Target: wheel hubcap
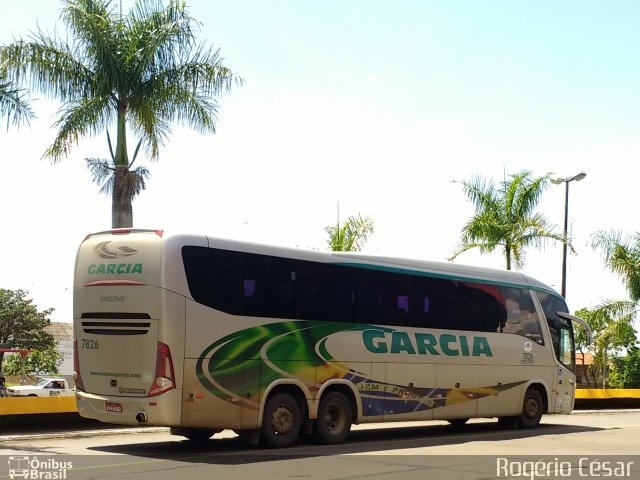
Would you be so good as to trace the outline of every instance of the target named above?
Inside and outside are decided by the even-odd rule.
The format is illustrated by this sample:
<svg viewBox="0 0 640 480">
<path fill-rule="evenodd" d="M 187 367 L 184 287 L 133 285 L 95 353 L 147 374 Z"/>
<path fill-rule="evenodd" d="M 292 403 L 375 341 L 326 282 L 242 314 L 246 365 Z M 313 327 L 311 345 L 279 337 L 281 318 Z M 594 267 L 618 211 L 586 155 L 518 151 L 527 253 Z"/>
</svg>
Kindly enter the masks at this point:
<svg viewBox="0 0 640 480">
<path fill-rule="evenodd" d="M 327 429 L 332 432 L 338 430 L 342 427 L 342 418 L 340 410 L 334 406 L 329 408 L 328 408 L 327 412 L 325 416 L 325 422 Z"/>
<path fill-rule="evenodd" d="M 271 423 L 273 430 L 276 434 L 281 435 L 288 433 L 291 429 L 293 424 L 293 416 L 291 412 L 287 407 L 283 406 L 278 406 L 274 411 L 271 417 Z"/>
<path fill-rule="evenodd" d="M 527 400 L 525 407 L 525 414 L 530 418 L 534 418 L 537 416 L 538 410 L 538 404 L 535 399 L 531 398 Z"/>
</svg>

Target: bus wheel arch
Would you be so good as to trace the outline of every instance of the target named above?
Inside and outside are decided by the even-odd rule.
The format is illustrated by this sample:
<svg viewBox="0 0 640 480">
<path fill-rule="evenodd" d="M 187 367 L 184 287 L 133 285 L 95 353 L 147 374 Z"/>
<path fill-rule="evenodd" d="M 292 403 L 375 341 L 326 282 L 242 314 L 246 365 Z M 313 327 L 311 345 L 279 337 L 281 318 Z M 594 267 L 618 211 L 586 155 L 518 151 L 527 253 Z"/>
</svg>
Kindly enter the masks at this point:
<svg viewBox="0 0 640 480">
<path fill-rule="evenodd" d="M 324 391 L 320 399 L 318 408 L 317 417 L 314 423 L 313 433 L 315 438 L 320 442 L 326 444 L 336 444 L 344 442 L 350 433 L 352 424 L 356 422 L 357 416 L 356 400 L 350 388 L 344 385 L 336 385 L 328 388 Z"/>
<path fill-rule="evenodd" d="M 530 385 L 526 391 L 523 400 L 523 406 L 521 415 L 518 418 L 518 426 L 521 428 L 535 428 L 539 423 L 543 414 L 548 412 L 548 399 L 546 390 L 543 385 L 535 383 Z"/>
<path fill-rule="evenodd" d="M 302 425 L 308 416 L 308 410 L 306 400 L 302 391 L 296 385 L 281 385 L 273 388 L 266 398 L 262 412 L 261 433 L 261 441 L 271 448 L 283 448 L 289 446 L 297 440 Z"/>
</svg>

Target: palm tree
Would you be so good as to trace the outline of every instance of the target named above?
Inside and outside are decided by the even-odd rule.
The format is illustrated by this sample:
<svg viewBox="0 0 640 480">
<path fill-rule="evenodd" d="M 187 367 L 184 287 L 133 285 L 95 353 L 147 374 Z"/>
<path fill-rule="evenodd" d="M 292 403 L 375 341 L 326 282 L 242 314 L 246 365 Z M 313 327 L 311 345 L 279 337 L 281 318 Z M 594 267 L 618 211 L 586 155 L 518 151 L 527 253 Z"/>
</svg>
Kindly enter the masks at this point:
<svg viewBox="0 0 640 480">
<path fill-rule="evenodd" d="M 14 88 L 10 82 L 0 81 L 0 117 L 7 116 L 7 125 L 12 122 L 16 127 L 23 121 L 30 122 L 28 121 L 35 116 L 31 109 L 30 106 L 24 97 L 21 89 Z"/>
<path fill-rule="evenodd" d="M 55 140 L 43 155 L 56 163 L 67 156 L 80 137 L 106 130 L 115 120 L 117 132 L 115 152 L 111 161 L 103 161 L 102 168 L 108 163 L 111 177 L 106 186 L 112 190 L 112 227 L 133 226 L 131 199 L 145 187 L 139 172 L 132 172 L 127 147 L 127 127 L 131 128 L 151 160 L 158 160 L 160 148 L 168 137 L 172 122 L 180 122 L 203 133 L 214 132 L 218 105 L 215 99 L 224 88 L 229 91 L 233 82 L 243 82 L 222 64 L 218 51 L 197 42 L 192 28 L 195 22 L 181 0 L 169 0 L 166 7 L 159 1 L 138 0 L 126 17 L 118 13 L 111 0 L 65 0 L 61 16 L 69 32 L 71 43 L 38 31 L 30 41 L 19 40 L 0 49 L 3 65 L 10 79 L 16 81 L 27 80 L 31 86 L 62 102 L 60 116 L 54 124 L 59 130 Z M 106 180 L 104 168 L 100 178 Z"/>
<path fill-rule="evenodd" d="M 583 346 L 588 346 L 594 351 L 594 359 L 589 368 L 589 372 L 594 378 L 601 376 L 603 389 L 605 387 L 606 373 L 611 356 L 619 353 L 636 345 L 636 334 L 633 325 L 636 316 L 635 303 L 630 301 L 610 301 L 591 309 L 582 309 L 577 311 L 576 315 L 585 320 L 591 328 L 593 339 L 591 344 L 587 345 L 583 329 L 578 329 L 576 333 L 576 343 L 581 352 Z"/>
<path fill-rule="evenodd" d="M 364 246 L 370 234 L 373 234 L 374 228 L 372 220 L 368 217 L 364 218 L 361 215 L 349 217 L 345 223 L 341 226 L 339 220 L 336 226 L 331 226 L 324 228 L 329 236 L 327 241 L 331 251 L 360 251 Z"/>
<path fill-rule="evenodd" d="M 502 181 L 499 188 L 495 188 L 492 182 L 477 177 L 469 181 L 462 181 L 464 193 L 475 206 L 475 214 L 462 229 L 461 243 L 448 261 L 453 260 L 462 253 L 474 248 L 479 248 L 482 253 L 489 253 L 502 246 L 506 261 L 506 269 L 511 271 L 512 263 L 518 270 L 524 266 L 526 248 L 533 245 L 538 248 L 548 239 L 565 242 L 564 235 L 556 233 L 543 215 L 534 212 L 542 193 L 548 184 L 548 176 L 533 178 L 530 171 L 521 171 Z M 573 252 L 573 248 L 567 238 L 567 244 Z"/>
<path fill-rule="evenodd" d="M 113 203 L 114 193 L 118 171 L 117 165 L 109 133 L 107 130 L 107 138 L 111 160 L 96 158 L 89 158 L 85 159 L 86 163 L 91 175 L 93 182 L 100 186 L 99 193 L 112 196 L 112 205 Z M 128 169 L 124 174 L 123 186 L 120 200 L 127 205 L 127 209 L 132 209 L 131 203 L 146 187 L 146 181 L 150 176 L 150 172 L 146 167 L 141 166 L 131 169 L 137 157 L 141 145 L 141 141 L 139 141 L 131 161 L 128 165 Z"/>
<path fill-rule="evenodd" d="M 601 339 L 595 342 L 596 354 L 599 347 L 603 352 L 603 360 L 597 365 L 604 370 L 607 365 L 607 350 L 609 346 L 628 349 L 634 348 L 637 342 L 634 324 L 637 314 L 637 307 L 640 300 L 640 233 L 624 237 L 621 232 L 613 231 L 599 231 L 592 235 L 592 249 L 601 251 L 604 255 L 605 265 L 613 272 L 621 276 L 630 298 L 629 300 L 609 301 L 598 307 L 595 312 L 604 311 L 606 315 L 603 327 L 604 334 L 599 337 L 595 335 L 596 340 Z"/>
<path fill-rule="evenodd" d="M 613 272 L 621 276 L 625 285 L 631 300 L 635 303 L 640 302 L 640 234 L 636 233 L 634 237 L 624 237 L 620 232 L 612 231 L 609 232 L 599 231 L 592 235 L 592 248 L 595 250 L 601 250 L 604 255 L 604 260 L 607 267 Z"/>
</svg>

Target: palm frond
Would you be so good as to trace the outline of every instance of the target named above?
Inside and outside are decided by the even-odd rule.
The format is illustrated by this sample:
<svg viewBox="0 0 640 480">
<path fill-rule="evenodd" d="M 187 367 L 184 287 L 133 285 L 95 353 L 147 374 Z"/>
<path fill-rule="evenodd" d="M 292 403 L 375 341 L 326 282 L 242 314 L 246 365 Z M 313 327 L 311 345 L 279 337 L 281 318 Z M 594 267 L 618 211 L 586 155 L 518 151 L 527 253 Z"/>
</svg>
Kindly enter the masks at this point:
<svg viewBox="0 0 640 480">
<path fill-rule="evenodd" d="M 0 82 L 0 116 L 7 115 L 7 128 L 10 122 L 15 126 L 19 126 L 23 121 L 29 124 L 30 119 L 34 118 L 35 115 L 25 97 L 23 89 L 15 88 L 8 82 Z"/>
<path fill-rule="evenodd" d="M 104 128 L 108 125 L 113 113 L 111 109 L 105 108 L 105 103 L 110 101 L 103 97 L 91 97 L 67 102 L 61 109 L 61 116 L 53 125 L 59 129 L 54 142 L 45 152 L 45 157 L 51 158 L 54 164 L 69 154 L 73 146 L 77 144 L 80 137 L 90 134 L 96 134 L 100 129 Z"/>
<path fill-rule="evenodd" d="M 494 251 L 500 244 L 484 242 L 467 242 L 459 245 L 453 254 L 449 258 L 448 256 L 448 261 L 452 261 L 464 252 L 477 248 L 483 253 L 490 253 Z"/>
<path fill-rule="evenodd" d="M 624 238 L 621 232 L 613 231 L 598 231 L 592 237 L 592 247 L 595 251 L 600 250 L 604 255 L 605 265 L 613 272 L 621 276 L 624 282 L 631 299 L 636 302 L 640 301 L 640 234 L 636 233 L 634 237 L 630 237 Z"/>
<path fill-rule="evenodd" d="M 523 268 L 525 259 L 525 248 L 531 245 L 540 247 L 546 239 L 564 241 L 564 236 L 558 235 L 543 216 L 533 211 L 547 183 L 548 177 L 531 178 L 531 172 L 523 170 L 502 181 L 497 189 L 491 182 L 475 176 L 470 182 L 462 182 L 464 194 L 475 207 L 475 214 L 462 229 L 461 242 L 450 260 L 472 248 L 479 248 L 482 253 L 491 252 L 498 246 L 503 246 L 508 269 L 510 269 L 512 260 L 517 269 Z"/>
<path fill-rule="evenodd" d="M 359 215 L 350 217 L 347 220 L 342 226 L 339 225 L 326 227 L 325 230 L 329 236 L 327 241 L 331 251 L 361 251 L 368 238 L 374 231 L 373 221 L 368 217 L 363 217 Z"/>
<path fill-rule="evenodd" d="M 48 37 L 45 33 L 38 31 L 30 42 L 20 40 L 12 44 L 1 47 L 0 52 L 7 77 L 17 82 L 25 83 L 33 90 L 38 90 L 47 96 L 64 102 L 72 100 L 95 96 L 97 86 L 94 82 L 94 74 L 78 57 L 79 53 L 71 48 L 67 43 L 61 40 Z"/>
<path fill-rule="evenodd" d="M 112 161 L 109 161 L 104 159 L 90 158 L 86 158 L 85 161 L 90 172 L 93 182 L 100 186 L 99 193 L 109 196 L 113 191 L 115 180 L 115 167 Z"/>
</svg>

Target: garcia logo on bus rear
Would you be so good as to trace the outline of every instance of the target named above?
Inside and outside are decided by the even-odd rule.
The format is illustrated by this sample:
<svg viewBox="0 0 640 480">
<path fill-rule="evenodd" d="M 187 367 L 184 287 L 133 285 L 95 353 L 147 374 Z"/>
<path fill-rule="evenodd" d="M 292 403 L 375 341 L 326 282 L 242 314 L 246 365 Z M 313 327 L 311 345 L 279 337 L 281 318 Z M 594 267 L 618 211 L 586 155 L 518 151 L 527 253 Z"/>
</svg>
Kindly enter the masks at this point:
<svg viewBox="0 0 640 480">
<path fill-rule="evenodd" d="M 112 259 L 123 258 L 128 257 L 137 253 L 138 251 L 128 246 L 124 245 L 120 247 L 116 247 L 118 251 L 111 250 L 108 245 L 113 242 L 109 241 L 106 241 L 100 243 L 94 247 L 93 251 L 95 255 L 101 258 L 108 259 Z"/>
<path fill-rule="evenodd" d="M 90 264 L 88 267 L 88 274 L 92 275 L 97 274 L 129 274 L 142 273 L 142 263 L 102 263 L 100 264 Z M 110 241 L 106 241 L 100 243 L 94 247 L 93 252 L 97 257 L 111 260 L 129 257 L 138 253 L 137 249 L 124 245 L 120 246 L 115 250 L 109 247 Z"/>
<path fill-rule="evenodd" d="M 88 274 L 127 274 L 142 273 L 142 263 L 122 263 L 118 264 L 93 264 L 89 265 L 88 270 Z"/>
</svg>

